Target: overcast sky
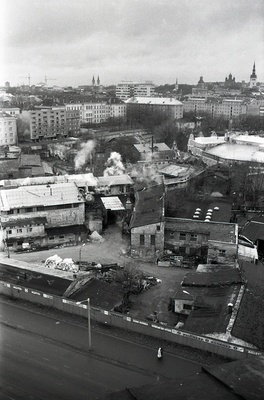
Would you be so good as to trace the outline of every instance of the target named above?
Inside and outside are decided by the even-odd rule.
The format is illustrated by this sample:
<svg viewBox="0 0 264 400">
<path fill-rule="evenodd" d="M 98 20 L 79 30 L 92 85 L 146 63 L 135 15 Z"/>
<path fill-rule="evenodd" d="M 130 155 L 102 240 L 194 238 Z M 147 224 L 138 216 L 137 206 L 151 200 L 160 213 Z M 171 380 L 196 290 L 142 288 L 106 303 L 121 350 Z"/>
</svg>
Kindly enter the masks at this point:
<svg viewBox="0 0 264 400">
<path fill-rule="evenodd" d="M 237 81 L 248 81 L 255 60 L 258 80 L 264 82 L 264 0 L 80 0 L 1 0 L 1 44 L 3 48 L 1 64 L 0 86 L 9 81 L 13 86 L 29 82 L 25 77 L 31 75 L 31 84 L 43 82 L 45 77 L 54 79 L 50 84 L 76 86 L 84 84 L 90 85 L 94 74 L 96 79 L 99 74 L 102 85 L 116 84 L 122 80 L 135 80 L 141 82 L 151 80 L 156 84 L 174 83 L 178 77 L 179 83 L 197 84 L 200 76 L 204 77 L 204 82 L 221 81 L 231 72 Z"/>
</svg>

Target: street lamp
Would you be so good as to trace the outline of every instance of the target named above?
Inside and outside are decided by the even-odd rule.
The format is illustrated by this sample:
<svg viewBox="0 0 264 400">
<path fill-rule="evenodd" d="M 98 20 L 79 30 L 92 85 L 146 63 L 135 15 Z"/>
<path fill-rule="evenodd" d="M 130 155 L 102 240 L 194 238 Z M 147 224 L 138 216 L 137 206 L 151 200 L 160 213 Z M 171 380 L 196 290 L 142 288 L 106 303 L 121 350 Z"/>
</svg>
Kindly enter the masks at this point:
<svg viewBox="0 0 264 400">
<path fill-rule="evenodd" d="M 86 244 L 87 243 L 83 243 L 80 248 L 79 253 L 79 269 L 80 271 L 81 261 L 81 253 L 82 249 Z"/>
<path fill-rule="evenodd" d="M 79 305 L 87 301 L 87 310 L 88 326 L 88 342 L 89 346 L 88 350 L 90 351 L 91 347 L 91 320 L 90 315 L 91 317 L 90 302 L 90 298 L 87 298 L 87 300 L 82 301 L 75 303 L 78 305 Z"/>
</svg>

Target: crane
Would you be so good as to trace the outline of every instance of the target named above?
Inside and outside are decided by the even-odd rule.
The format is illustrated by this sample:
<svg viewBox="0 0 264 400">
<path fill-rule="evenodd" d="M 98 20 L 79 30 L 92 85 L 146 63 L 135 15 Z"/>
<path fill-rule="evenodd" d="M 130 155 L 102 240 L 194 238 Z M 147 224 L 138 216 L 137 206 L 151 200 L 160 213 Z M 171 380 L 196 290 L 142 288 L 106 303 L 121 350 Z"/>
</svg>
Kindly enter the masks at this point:
<svg viewBox="0 0 264 400">
<path fill-rule="evenodd" d="M 51 78 L 47 78 L 47 76 L 45 76 L 45 84 L 47 84 L 47 81 L 52 80 L 56 80 L 58 79 Z"/>
<path fill-rule="evenodd" d="M 30 73 L 28 76 L 24 77 L 19 77 L 23 79 L 28 79 L 28 84 L 30 87 Z"/>
</svg>

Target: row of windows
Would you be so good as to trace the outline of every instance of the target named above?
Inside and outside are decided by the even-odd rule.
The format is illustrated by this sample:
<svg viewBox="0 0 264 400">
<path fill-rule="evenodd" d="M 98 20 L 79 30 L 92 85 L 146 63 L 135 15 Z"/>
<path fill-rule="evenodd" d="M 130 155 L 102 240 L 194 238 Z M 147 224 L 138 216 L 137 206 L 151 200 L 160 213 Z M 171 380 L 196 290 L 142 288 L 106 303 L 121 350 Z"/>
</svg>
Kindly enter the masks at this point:
<svg viewBox="0 0 264 400">
<path fill-rule="evenodd" d="M 150 245 L 151 245 L 155 246 L 156 242 L 156 238 L 155 235 L 150 235 Z M 143 246 L 145 245 L 145 235 L 141 234 L 140 237 L 140 245 Z"/>
<path fill-rule="evenodd" d="M 76 208 L 80 205 L 77 203 L 73 203 L 75 204 L 64 204 L 52 206 L 48 206 L 44 207 L 45 206 L 29 207 L 21 209 L 12 209 L 8 211 L 7 210 L 7 214 L 19 214 L 35 212 L 40 211 L 64 209 L 72 208 Z"/>
<path fill-rule="evenodd" d="M 7 235 L 9 235 L 17 233 L 23 233 L 24 229 L 23 231 L 23 228 L 19 228 L 15 229 L 11 229 L 7 230 Z M 26 230 L 27 233 L 32 232 L 33 228 L 31 227 L 27 227 Z"/>
</svg>

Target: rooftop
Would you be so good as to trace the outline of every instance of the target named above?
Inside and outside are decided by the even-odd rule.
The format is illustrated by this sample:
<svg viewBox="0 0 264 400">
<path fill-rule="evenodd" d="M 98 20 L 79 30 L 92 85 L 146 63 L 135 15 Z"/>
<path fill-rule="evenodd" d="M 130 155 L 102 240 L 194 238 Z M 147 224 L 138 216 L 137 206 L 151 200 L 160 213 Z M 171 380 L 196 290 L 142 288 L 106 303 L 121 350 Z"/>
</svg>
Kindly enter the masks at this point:
<svg viewBox="0 0 264 400">
<path fill-rule="evenodd" d="M 229 142 L 212 148 L 206 151 L 206 153 L 220 158 L 229 160 L 240 161 L 255 162 L 264 163 L 264 152 L 259 150 L 259 146 L 256 146 L 248 144 L 238 144 Z"/>
<path fill-rule="evenodd" d="M 136 192 L 136 201 L 134 211 L 131 219 L 130 228 L 134 228 L 151 224 L 159 223 L 163 221 L 164 215 L 164 190 L 163 185 L 157 185 L 141 190 L 143 191 Z"/>
<path fill-rule="evenodd" d="M 221 285 L 220 282 L 217 286 L 211 287 L 188 287 L 188 291 L 194 297 L 194 310 L 191 312 L 186 321 L 183 329 L 194 333 L 208 335 L 206 334 L 225 333 L 230 320 L 231 314 L 228 313 L 228 303 L 235 303 L 241 286 L 240 284 L 231 284 Z"/>
<path fill-rule="evenodd" d="M 263 312 L 264 302 L 264 271 L 262 263 L 255 265 L 249 262 L 244 261 L 240 263 L 243 276 L 247 282 L 245 291 L 241 302 L 236 320 L 232 331 L 232 335 L 254 345 L 259 349 L 264 350 L 264 334 L 263 336 L 264 328 Z"/>
<path fill-rule="evenodd" d="M 123 175 L 107 176 L 99 177 L 97 178 L 98 186 L 106 186 L 125 185 L 133 185 L 134 183 L 130 176 L 126 174 L 121 174 Z"/>
<path fill-rule="evenodd" d="M 59 183 L 61 184 L 47 185 L 25 186 L 21 186 L 17 188 L 11 189 L 2 189 L 0 192 L 0 209 L 3 211 L 9 211 L 10 209 L 26 207 L 26 208 L 34 206 L 49 206 L 61 204 L 80 203 L 84 202 L 83 198 L 80 196 L 77 187 L 74 183 Z"/>
<path fill-rule="evenodd" d="M 183 105 L 181 102 L 173 98 L 150 97 L 149 97 L 132 97 L 125 101 L 126 104 L 140 104 L 159 105 L 165 105 L 172 106 L 179 105 Z"/>
</svg>

